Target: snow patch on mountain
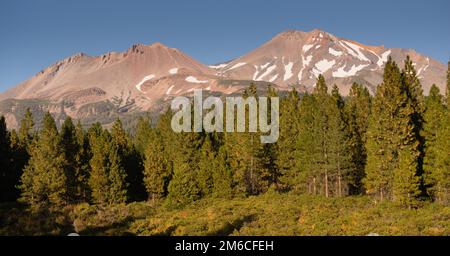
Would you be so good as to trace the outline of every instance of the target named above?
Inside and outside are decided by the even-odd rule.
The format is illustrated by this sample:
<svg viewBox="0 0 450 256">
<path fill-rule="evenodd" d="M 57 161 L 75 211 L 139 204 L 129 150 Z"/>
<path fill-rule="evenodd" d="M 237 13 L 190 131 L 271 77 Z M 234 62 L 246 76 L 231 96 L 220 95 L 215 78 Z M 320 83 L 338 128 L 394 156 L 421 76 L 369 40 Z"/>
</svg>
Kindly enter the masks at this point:
<svg viewBox="0 0 450 256">
<path fill-rule="evenodd" d="M 381 54 L 381 58 L 378 60 L 377 64 L 380 68 L 384 63 L 386 63 L 388 59 L 388 57 L 391 53 L 391 50 L 389 50 Z"/>
<path fill-rule="evenodd" d="M 262 71 L 264 69 L 267 68 L 271 63 L 271 62 L 267 62 L 266 64 L 260 66 Z"/>
<path fill-rule="evenodd" d="M 329 53 L 337 57 L 341 56 L 343 53 L 340 51 L 338 51 L 330 47 L 329 49 Z"/>
<path fill-rule="evenodd" d="M 142 92 L 141 86 L 147 81 L 148 81 L 154 78 L 156 76 L 153 74 L 149 74 L 151 75 L 146 76 L 135 86 L 138 91 Z"/>
<path fill-rule="evenodd" d="M 258 68 L 258 65 L 254 65 L 255 69 L 255 73 L 253 75 L 253 80 L 256 80 L 260 72 L 267 68 L 271 63 L 272 62 L 267 62 L 266 64 L 260 65 Z"/>
<path fill-rule="evenodd" d="M 427 64 L 423 66 L 418 70 L 417 74 L 418 78 L 422 78 L 423 77 L 419 76 L 422 72 L 425 72 L 428 68 L 430 64 L 429 58 L 427 56 Z"/>
<path fill-rule="evenodd" d="M 340 41 L 339 44 L 345 48 L 346 48 L 347 52 L 353 56 L 363 61 L 370 61 L 361 51 L 362 49 L 364 49 L 357 45 L 347 41 Z"/>
<path fill-rule="evenodd" d="M 370 65 L 368 64 L 362 64 L 362 65 L 355 66 L 357 65 L 352 65 L 352 67 L 347 71 L 343 70 L 345 69 L 345 65 L 332 73 L 332 76 L 338 78 L 342 78 L 346 77 L 355 76 L 357 72 L 358 72 L 368 66 Z"/>
<path fill-rule="evenodd" d="M 314 56 L 310 55 L 305 58 L 307 59 L 303 59 L 303 56 L 302 58 L 303 63 L 304 61 L 305 66 L 308 66 L 310 63 L 313 57 Z"/>
<path fill-rule="evenodd" d="M 308 44 L 306 46 L 305 44 L 302 48 L 303 52 L 306 52 L 314 46 L 315 45 Z"/>
<path fill-rule="evenodd" d="M 227 63 L 222 63 L 224 64 L 212 65 L 207 66 L 214 69 L 220 69 L 225 67 L 229 64 Z"/>
<path fill-rule="evenodd" d="M 284 80 L 285 81 L 289 79 L 293 76 L 292 69 L 294 63 L 292 62 L 290 62 L 286 65 L 284 65 L 285 69 Z"/>
<path fill-rule="evenodd" d="M 301 81 L 303 74 L 304 69 L 308 66 L 311 61 L 313 56 L 311 55 L 310 55 L 305 58 L 304 56 L 301 56 L 302 60 L 302 67 L 299 72 L 298 75 L 298 80 Z"/>
<path fill-rule="evenodd" d="M 170 86 L 166 92 L 166 96 L 167 94 L 168 96 L 174 87 L 174 85 L 171 86 L 171 88 Z"/>
<path fill-rule="evenodd" d="M 273 75 L 275 76 L 271 76 L 273 77 L 269 79 L 269 82 L 273 82 L 274 81 L 278 78 L 278 74 Z"/>
<path fill-rule="evenodd" d="M 256 65 L 254 65 L 255 69 L 255 74 L 254 72 L 252 80 L 256 80 L 257 76 L 259 73 L 259 67 Z"/>
<path fill-rule="evenodd" d="M 172 74 L 177 74 L 178 72 L 178 68 L 173 68 L 169 70 L 169 73 Z"/>
<path fill-rule="evenodd" d="M 206 83 L 209 81 L 207 80 L 199 80 L 195 77 L 193 76 L 189 76 L 184 80 L 191 83 Z"/>
<path fill-rule="evenodd" d="M 248 63 L 243 62 L 239 62 L 241 63 L 238 63 L 232 66 L 231 68 L 227 69 L 227 71 L 228 71 L 238 68 L 247 64 Z"/>
<path fill-rule="evenodd" d="M 271 73 L 276 67 L 276 65 L 274 65 L 270 66 L 270 67 L 266 69 L 267 70 L 256 79 L 254 80 L 258 81 L 262 81 L 263 78 Z"/>
<path fill-rule="evenodd" d="M 316 63 L 313 69 L 313 72 L 316 77 L 320 76 L 319 75 L 324 73 L 334 66 L 334 65 L 336 62 L 335 60 L 331 60 L 331 61 L 324 59 Z"/>
</svg>

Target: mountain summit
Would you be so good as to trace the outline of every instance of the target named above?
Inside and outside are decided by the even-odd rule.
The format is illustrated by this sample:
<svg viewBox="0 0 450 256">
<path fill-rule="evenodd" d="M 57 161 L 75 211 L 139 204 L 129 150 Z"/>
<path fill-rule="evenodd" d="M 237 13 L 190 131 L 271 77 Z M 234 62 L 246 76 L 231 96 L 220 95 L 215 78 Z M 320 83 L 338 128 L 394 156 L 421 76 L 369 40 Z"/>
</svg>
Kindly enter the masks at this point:
<svg viewBox="0 0 450 256">
<path fill-rule="evenodd" d="M 343 96 L 347 94 L 352 83 L 357 82 L 367 86 L 373 94 L 377 85 L 381 83 L 384 65 L 390 55 L 400 66 L 408 54 L 415 64 L 417 72 L 426 94 L 433 83 L 444 89 L 446 67 L 441 63 L 409 49 L 387 48 L 380 46 L 367 46 L 351 40 L 340 38 L 318 29 L 307 32 L 290 30 L 279 34 L 253 51 L 229 62 L 211 66 L 207 66 L 178 50 L 159 43 L 149 45 L 135 44 L 123 53 L 111 52 L 98 56 L 89 56 L 83 53 L 76 54 L 56 63 L 40 72 L 33 77 L 0 95 L 0 113 L 5 115 L 10 126 L 14 127 L 21 118 L 25 108 L 30 108 L 37 112 L 49 111 L 61 117 L 67 116 L 94 121 L 110 122 L 114 116 L 160 108 L 174 96 L 191 94 L 195 88 L 201 88 L 211 93 L 222 94 L 236 93 L 253 81 L 262 86 L 270 83 L 280 90 L 287 90 L 293 85 L 302 90 L 311 91 L 319 74 L 323 74 L 329 85 L 337 84 Z"/>
<path fill-rule="evenodd" d="M 319 74 L 323 74 L 329 84 L 337 84 L 343 94 L 347 94 L 352 82 L 358 82 L 366 85 L 373 94 L 376 87 L 382 80 L 382 74 L 385 63 L 390 55 L 400 66 L 408 54 L 416 65 L 417 73 L 427 93 L 433 82 L 443 87 L 446 67 L 442 64 L 428 57 L 419 54 L 412 50 L 393 48 L 386 48 L 382 46 L 367 46 L 351 40 L 340 38 L 326 32 L 317 29 L 309 32 L 296 31 L 292 30 L 281 33 L 253 51 L 230 62 L 209 67 L 215 68 L 218 75 L 233 78 L 245 79 L 270 82 L 286 88 L 290 85 L 301 84 L 309 88 L 313 87 Z"/>
</svg>

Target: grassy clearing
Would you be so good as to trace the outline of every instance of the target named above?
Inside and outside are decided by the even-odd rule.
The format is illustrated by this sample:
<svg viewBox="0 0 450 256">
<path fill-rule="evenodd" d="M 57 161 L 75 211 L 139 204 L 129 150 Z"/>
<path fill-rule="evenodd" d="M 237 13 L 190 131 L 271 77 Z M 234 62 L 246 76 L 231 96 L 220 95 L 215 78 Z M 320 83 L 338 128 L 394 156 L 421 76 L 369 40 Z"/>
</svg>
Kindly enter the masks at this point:
<svg viewBox="0 0 450 256">
<path fill-rule="evenodd" d="M 419 209 L 405 209 L 388 202 L 377 204 L 367 197 L 350 197 L 335 199 L 289 194 L 268 193 L 264 195 L 246 198 L 237 198 L 232 200 L 220 199 L 204 199 L 181 209 L 169 208 L 163 204 L 152 204 L 144 202 L 104 207 L 82 204 L 68 208 L 63 212 L 48 214 L 28 214 L 24 208 L 19 206 L 3 205 L 0 209 L 0 234 L 30 234 L 35 235 L 46 234 L 63 235 L 75 231 L 83 235 L 283 235 L 366 235 L 373 232 L 383 235 L 450 235 L 450 207 L 441 206 L 436 204 L 426 203 Z"/>
</svg>

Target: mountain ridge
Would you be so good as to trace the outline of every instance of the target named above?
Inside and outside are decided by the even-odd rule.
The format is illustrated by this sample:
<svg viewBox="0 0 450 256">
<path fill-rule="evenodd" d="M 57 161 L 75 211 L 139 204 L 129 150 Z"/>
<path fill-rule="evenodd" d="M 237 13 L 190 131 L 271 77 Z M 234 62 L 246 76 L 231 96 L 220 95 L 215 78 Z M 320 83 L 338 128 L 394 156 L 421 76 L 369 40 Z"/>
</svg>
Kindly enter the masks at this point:
<svg viewBox="0 0 450 256">
<path fill-rule="evenodd" d="M 365 85 L 373 95 L 377 85 L 381 83 L 384 64 L 390 55 L 400 66 L 406 56 L 410 56 L 416 66 L 417 75 L 421 81 L 425 94 L 434 83 L 444 90 L 446 66 L 439 62 L 412 49 L 394 48 L 367 45 L 348 39 L 342 38 L 318 29 L 307 32 L 296 30 L 287 30 L 276 35 L 258 47 L 243 55 L 229 61 L 208 66 L 179 50 L 157 42 L 148 45 L 137 43 L 122 52 L 109 52 L 95 56 L 80 52 L 60 60 L 42 70 L 29 79 L 0 94 L 0 114 L 6 115 L 8 121 L 17 124 L 19 117 L 16 110 L 34 99 L 45 100 L 49 105 L 32 106 L 42 111 L 46 110 L 63 116 L 67 115 L 77 118 L 85 118 L 91 115 L 109 115 L 149 111 L 162 106 L 175 96 L 191 94 L 194 89 L 202 89 L 212 94 L 226 95 L 236 93 L 246 87 L 250 81 L 255 81 L 258 85 L 271 84 L 278 90 L 288 90 L 293 86 L 303 91 L 312 91 L 319 74 L 323 74 L 329 86 L 336 84 L 343 95 L 347 95 L 352 82 L 357 82 Z"/>
</svg>

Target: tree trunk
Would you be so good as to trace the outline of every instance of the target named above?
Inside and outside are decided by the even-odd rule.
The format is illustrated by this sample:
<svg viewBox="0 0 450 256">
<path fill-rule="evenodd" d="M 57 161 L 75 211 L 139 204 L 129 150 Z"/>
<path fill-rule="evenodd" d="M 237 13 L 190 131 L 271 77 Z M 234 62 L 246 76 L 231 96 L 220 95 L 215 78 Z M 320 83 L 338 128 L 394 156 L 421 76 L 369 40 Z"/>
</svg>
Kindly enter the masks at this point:
<svg viewBox="0 0 450 256">
<path fill-rule="evenodd" d="M 340 158 L 340 154 L 338 151 L 338 161 L 337 165 L 338 163 L 337 169 L 338 167 L 338 197 L 341 197 L 342 196 L 341 183 L 341 176 L 340 163 L 339 156 Z"/>
<path fill-rule="evenodd" d="M 325 171 L 325 178 L 324 176 L 325 182 L 325 195 L 328 199 L 329 194 L 328 193 L 328 173 L 329 172 Z"/>
<path fill-rule="evenodd" d="M 316 179 L 314 176 L 313 181 L 313 194 L 316 195 Z"/>
<path fill-rule="evenodd" d="M 342 197 L 342 192 L 341 179 L 341 175 L 339 171 L 338 178 L 338 197 Z"/>
</svg>

